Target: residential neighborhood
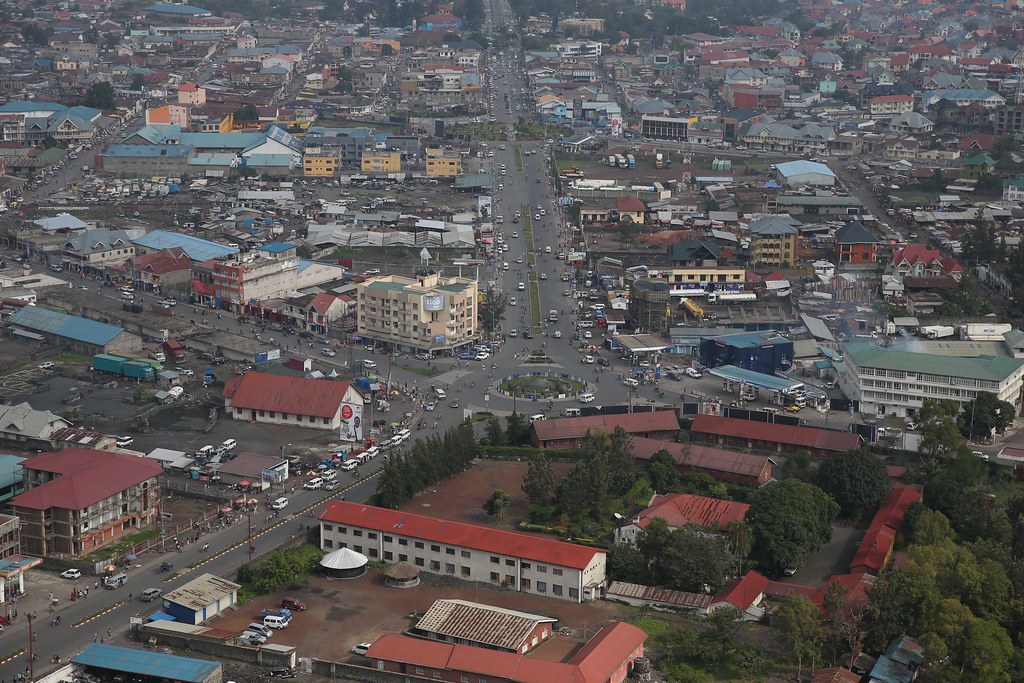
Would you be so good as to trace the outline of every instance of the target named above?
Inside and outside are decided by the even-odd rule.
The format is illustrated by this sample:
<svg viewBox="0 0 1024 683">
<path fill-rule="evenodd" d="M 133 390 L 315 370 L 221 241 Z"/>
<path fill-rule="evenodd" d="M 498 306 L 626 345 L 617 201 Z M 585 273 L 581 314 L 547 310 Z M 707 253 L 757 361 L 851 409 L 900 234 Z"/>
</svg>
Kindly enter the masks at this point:
<svg viewBox="0 0 1024 683">
<path fill-rule="evenodd" d="M 8 3 L 0 20 L 0 625 L 2 681 L 242 683 L 276 677 L 391 682 L 514 683 L 660 681 L 1023 681 L 1024 447 L 1024 22 L 1016 4 L 507 0 L 148 3 Z"/>
</svg>

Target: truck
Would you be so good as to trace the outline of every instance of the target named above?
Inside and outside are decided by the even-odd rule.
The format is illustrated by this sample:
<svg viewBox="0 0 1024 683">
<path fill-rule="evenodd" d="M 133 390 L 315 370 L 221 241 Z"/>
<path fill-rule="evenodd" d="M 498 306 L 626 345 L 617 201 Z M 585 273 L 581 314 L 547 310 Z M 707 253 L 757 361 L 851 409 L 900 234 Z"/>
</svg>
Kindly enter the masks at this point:
<svg viewBox="0 0 1024 683">
<path fill-rule="evenodd" d="M 181 362 L 185 360 L 185 351 L 181 344 L 175 340 L 169 338 L 163 342 L 163 348 L 169 358 L 176 362 Z"/>
<path fill-rule="evenodd" d="M 691 299 L 684 298 L 682 301 L 682 304 L 684 308 L 694 315 L 698 317 L 703 317 L 704 313 L 703 309 Z"/>
<path fill-rule="evenodd" d="M 166 357 L 164 353 L 160 350 L 156 350 L 150 352 L 151 358 L 161 363 L 166 362 Z"/>
<path fill-rule="evenodd" d="M 1004 335 L 1014 327 L 1010 324 L 986 323 L 969 323 L 961 326 L 960 331 L 961 339 L 975 341 L 1003 341 Z"/>
<path fill-rule="evenodd" d="M 924 326 L 920 328 L 920 334 L 929 339 L 939 339 L 951 337 L 956 333 L 956 328 L 948 325 L 934 325 L 930 326 Z"/>
<path fill-rule="evenodd" d="M 209 387 L 213 385 L 216 380 L 214 368 L 209 367 L 204 370 L 204 378 L 203 383 L 204 387 Z"/>
<path fill-rule="evenodd" d="M 757 297 L 755 293 L 751 292 L 738 292 L 716 291 L 714 292 L 709 292 L 707 297 L 710 304 L 740 302 L 749 302 L 756 301 Z"/>
<path fill-rule="evenodd" d="M 549 312 L 548 320 L 553 323 L 558 321 L 558 311 L 555 309 L 550 309 Z"/>
<path fill-rule="evenodd" d="M 655 167 L 658 169 L 664 168 L 664 164 L 665 160 L 663 152 L 656 152 L 655 157 Z"/>
<path fill-rule="evenodd" d="M 609 155 L 607 158 L 607 164 L 610 166 L 616 166 L 617 162 L 616 155 Z"/>
<path fill-rule="evenodd" d="M 626 155 L 628 168 L 632 169 L 636 168 L 636 162 L 635 158 L 633 154 Z"/>
<path fill-rule="evenodd" d="M 136 379 L 154 380 L 155 372 L 153 366 L 143 360 L 134 360 L 108 354 L 95 354 L 92 359 L 93 370 Z"/>
<path fill-rule="evenodd" d="M 616 154 L 616 165 L 620 168 L 625 168 L 628 163 L 625 157 L 620 154 Z"/>
</svg>

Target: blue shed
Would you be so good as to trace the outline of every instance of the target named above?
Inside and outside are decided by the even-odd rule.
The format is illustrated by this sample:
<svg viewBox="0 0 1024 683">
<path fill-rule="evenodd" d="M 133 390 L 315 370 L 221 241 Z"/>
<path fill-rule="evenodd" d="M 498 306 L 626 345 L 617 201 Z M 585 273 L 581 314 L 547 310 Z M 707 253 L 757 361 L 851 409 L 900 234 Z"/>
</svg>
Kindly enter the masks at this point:
<svg viewBox="0 0 1024 683">
<path fill-rule="evenodd" d="M 212 574 L 206 573 L 163 596 L 163 611 L 172 616 L 175 621 L 195 625 L 200 624 L 230 608 L 237 602 L 237 591 L 240 585 Z"/>
<path fill-rule="evenodd" d="M 780 336 L 775 331 L 760 331 L 726 335 L 703 340 L 700 345 L 700 355 L 701 363 L 709 367 L 731 365 L 769 375 L 773 375 L 778 371 L 788 370 L 792 365 L 794 349 L 792 341 Z"/>
</svg>

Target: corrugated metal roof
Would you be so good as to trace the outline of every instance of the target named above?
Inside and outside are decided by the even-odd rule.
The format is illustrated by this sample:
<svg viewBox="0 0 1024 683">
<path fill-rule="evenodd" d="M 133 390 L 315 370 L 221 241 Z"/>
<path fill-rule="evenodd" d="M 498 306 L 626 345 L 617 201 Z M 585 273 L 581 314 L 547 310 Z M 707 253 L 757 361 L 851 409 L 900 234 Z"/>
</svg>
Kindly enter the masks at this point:
<svg viewBox="0 0 1024 683">
<path fill-rule="evenodd" d="M 675 431 L 679 429 L 678 420 L 673 410 L 665 410 L 652 412 L 553 419 L 536 421 L 531 426 L 540 441 L 580 439 L 590 431 L 613 433 L 616 427 L 621 427 L 628 433 Z"/>
<path fill-rule="evenodd" d="M 241 586 L 235 583 L 209 573 L 204 573 L 181 587 L 164 595 L 164 600 L 180 605 L 194 611 L 200 611 L 215 603 L 228 597 Z"/>
<path fill-rule="evenodd" d="M 694 609 L 706 609 L 712 603 L 712 596 L 665 589 L 618 581 L 613 581 L 606 594 L 610 597 L 621 596 L 627 598 L 642 600 L 656 604 L 671 605 Z"/>
<path fill-rule="evenodd" d="M 796 446 L 839 452 L 855 449 L 860 446 L 860 436 L 854 433 L 807 427 L 775 424 L 709 415 L 696 415 L 691 428 L 692 434 L 705 434 L 779 443 Z"/>
<path fill-rule="evenodd" d="M 37 332 L 57 335 L 68 339 L 101 346 L 106 344 L 123 332 L 123 328 L 36 306 L 26 306 L 9 318 L 9 324 Z"/>
<path fill-rule="evenodd" d="M 416 629 L 439 634 L 451 638 L 483 644 L 487 646 L 516 651 L 526 642 L 534 628 L 541 623 L 556 623 L 556 618 L 536 615 L 460 600 L 441 599 L 436 601 L 416 625 Z"/>
<path fill-rule="evenodd" d="M 671 443 L 642 437 L 632 437 L 634 457 L 638 459 L 648 459 L 655 453 L 663 449 L 668 451 L 680 465 L 712 470 L 726 473 L 759 478 L 772 463 L 771 459 L 766 456 L 737 452 L 694 444 Z"/>
<path fill-rule="evenodd" d="M 133 240 L 133 244 L 152 250 L 159 250 L 177 247 L 182 248 L 192 261 L 205 261 L 214 258 L 238 253 L 239 249 L 203 239 L 166 230 L 155 230 Z"/>
<path fill-rule="evenodd" d="M 203 660 L 111 645 L 94 643 L 90 645 L 81 653 L 72 657 L 70 661 L 79 665 L 126 672 L 162 680 L 182 681 L 190 683 L 204 683 L 221 669 L 221 663 L 214 661 Z"/>
</svg>

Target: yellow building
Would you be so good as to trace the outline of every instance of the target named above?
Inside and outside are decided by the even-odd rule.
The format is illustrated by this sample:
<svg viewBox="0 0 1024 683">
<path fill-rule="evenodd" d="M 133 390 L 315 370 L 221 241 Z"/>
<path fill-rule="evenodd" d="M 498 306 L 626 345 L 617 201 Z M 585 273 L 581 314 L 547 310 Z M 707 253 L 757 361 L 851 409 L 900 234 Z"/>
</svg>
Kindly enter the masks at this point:
<svg viewBox="0 0 1024 683">
<path fill-rule="evenodd" d="M 388 173 L 395 173 L 401 171 L 401 156 L 400 152 L 394 151 L 381 153 L 363 153 L 361 160 L 361 172 Z"/>
<path fill-rule="evenodd" d="M 475 280 L 455 277 L 445 278 L 435 272 L 413 278 L 394 275 L 379 276 L 357 285 L 357 331 L 361 337 L 399 346 L 403 350 L 431 353 L 450 351 L 471 344 L 477 337 L 477 306 L 478 288 Z"/>
<path fill-rule="evenodd" d="M 796 249 L 797 229 L 785 221 L 779 218 L 768 216 L 750 224 L 749 228 L 751 236 L 751 259 L 755 264 L 770 267 L 790 266 L 796 262 Z"/>
<path fill-rule="evenodd" d="M 324 150 L 316 147 L 306 149 L 303 159 L 303 175 L 306 177 L 333 177 L 338 174 L 341 166 L 341 155 L 340 150 Z"/>
<path fill-rule="evenodd" d="M 187 82 L 178 86 L 177 97 L 178 95 L 178 104 L 183 104 L 197 106 L 202 105 L 206 103 L 206 89 L 203 87 L 193 82 Z"/>
<path fill-rule="evenodd" d="M 721 285 L 728 284 L 743 286 L 746 281 L 746 270 L 741 267 L 723 267 L 719 266 L 703 267 L 698 266 L 694 267 L 675 267 L 664 270 L 658 269 L 669 283 L 673 285 L 673 289 L 687 289 L 698 288 L 703 289 L 709 284 Z"/>
<path fill-rule="evenodd" d="M 428 148 L 426 151 L 426 175 L 429 177 L 454 177 L 460 175 L 462 171 L 461 166 L 461 156 L 458 152 L 454 152 L 440 149 L 434 149 Z"/>
</svg>

